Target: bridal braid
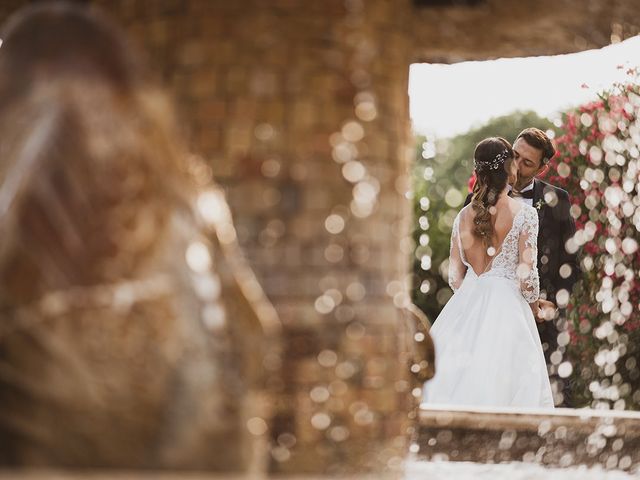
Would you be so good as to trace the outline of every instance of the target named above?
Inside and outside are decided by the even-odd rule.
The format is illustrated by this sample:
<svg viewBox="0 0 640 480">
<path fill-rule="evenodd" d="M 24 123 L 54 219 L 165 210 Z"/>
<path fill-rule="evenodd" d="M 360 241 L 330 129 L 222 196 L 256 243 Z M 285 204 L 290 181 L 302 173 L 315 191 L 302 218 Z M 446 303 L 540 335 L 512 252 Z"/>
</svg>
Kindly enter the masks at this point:
<svg viewBox="0 0 640 480">
<path fill-rule="evenodd" d="M 490 247 L 495 234 L 494 226 L 491 221 L 491 207 L 495 206 L 500 193 L 506 186 L 508 178 L 507 168 L 514 158 L 514 153 L 508 141 L 500 137 L 490 137 L 480 142 L 476 147 L 474 154 L 475 168 L 477 180 L 474 186 L 471 205 L 475 215 L 474 222 L 473 235 L 481 240 L 486 248 Z"/>
</svg>

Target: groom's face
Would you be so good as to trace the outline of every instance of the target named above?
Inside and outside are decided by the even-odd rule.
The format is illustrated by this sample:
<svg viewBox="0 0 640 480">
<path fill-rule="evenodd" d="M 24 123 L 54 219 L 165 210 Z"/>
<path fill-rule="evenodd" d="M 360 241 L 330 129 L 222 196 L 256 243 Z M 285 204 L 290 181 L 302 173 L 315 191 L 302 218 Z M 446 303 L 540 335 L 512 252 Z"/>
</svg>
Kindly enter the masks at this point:
<svg viewBox="0 0 640 480">
<path fill-rule="evenodd" d="M 543 158 L 543 150 L 532 147 L 522 138 L 520 138 L 514 143 L 513 148 L 515 155 L 515 161 L 518 172 L 516 183 L 514 187 L 518 190 L 528 185 L 533 179 L 537 175 L 544 169 Z"/>
</svg>

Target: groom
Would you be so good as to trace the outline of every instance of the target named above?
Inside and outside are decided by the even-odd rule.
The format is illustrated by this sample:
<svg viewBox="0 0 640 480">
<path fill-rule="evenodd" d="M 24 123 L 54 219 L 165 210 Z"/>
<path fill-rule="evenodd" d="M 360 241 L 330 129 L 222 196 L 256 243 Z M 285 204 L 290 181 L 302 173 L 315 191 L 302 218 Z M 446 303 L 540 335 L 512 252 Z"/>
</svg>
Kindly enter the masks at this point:
<svg viewBox="0 0 640 480">
<path fill-rule="evenodd" d="M 580 271 L 576 255 L 567 251 L 564 244 L 575 234 L 575 223 L 569 212 L 571 205 L 567 191 L 535 178 L 546 169 L 550 160 L 556 154 L 550 138 L 542 131 L 536 128 L 527 128 L 519 134 L 513 145 L 518 173 L 517 180 L 511 188 L 509 195 L 537 209 L 539 218 L 538 253 L 538 265 L 540 280 L 540 296 L 538 318 L 538 328 L 552 384 L 556 384 L 554 390 L 555 401 L 562 406 L 570 406 L 571 400 L 567 379 L 560 378 L 557 374 L 558 366 L 562 361 L 565 342 L 559 347 L 558 342 L 558 334 L 566 329 L 565 308 L 571 291 Z M 471 202 L 470 193 L 466 200 L 465 205 Z"/>
</svg>

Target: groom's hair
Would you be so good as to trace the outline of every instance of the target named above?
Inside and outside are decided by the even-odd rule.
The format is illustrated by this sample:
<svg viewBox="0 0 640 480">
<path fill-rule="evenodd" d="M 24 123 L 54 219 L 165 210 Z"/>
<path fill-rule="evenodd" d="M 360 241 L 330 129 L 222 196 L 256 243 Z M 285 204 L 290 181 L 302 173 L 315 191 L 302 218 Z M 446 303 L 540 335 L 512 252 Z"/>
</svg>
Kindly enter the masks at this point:
<svg viewBox="0 0 640 480">
<path fill-rule="evenodd" d="M 532 147 L 542 151 L 542 158 L 541 165 L 545 165 L 549 162 L 556 152 L 551 140 L 546 133 L 539 129 L 534 127 L 524 129 L 517 137 L 516 141 L 521 138 Z"/>
</svg>

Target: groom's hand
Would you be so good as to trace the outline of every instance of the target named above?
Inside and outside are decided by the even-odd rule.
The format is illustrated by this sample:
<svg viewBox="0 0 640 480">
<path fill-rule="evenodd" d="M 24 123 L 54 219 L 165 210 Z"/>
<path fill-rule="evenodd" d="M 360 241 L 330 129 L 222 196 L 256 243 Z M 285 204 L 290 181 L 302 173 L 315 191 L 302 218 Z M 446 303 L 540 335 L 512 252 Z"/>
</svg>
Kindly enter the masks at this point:
<svg viewBox="0 0 640 480">
<path fill-rule="evenodd" d="M 536 302 L 529 303 L 529 305 L 532 311 L 533 315 L 537 322 L 543 321 L 539 319 L 540 311 L 539 305 L 539 301 L 534 301 Z"/>
<path fill-rule="evenodd" d="M 537 321 L 541 322 L 545 321 L 554 320 L 557 310 L 556 305 L 552 302 L 541 298 L 538 302 L 538 310 Z"/>
</svg>

